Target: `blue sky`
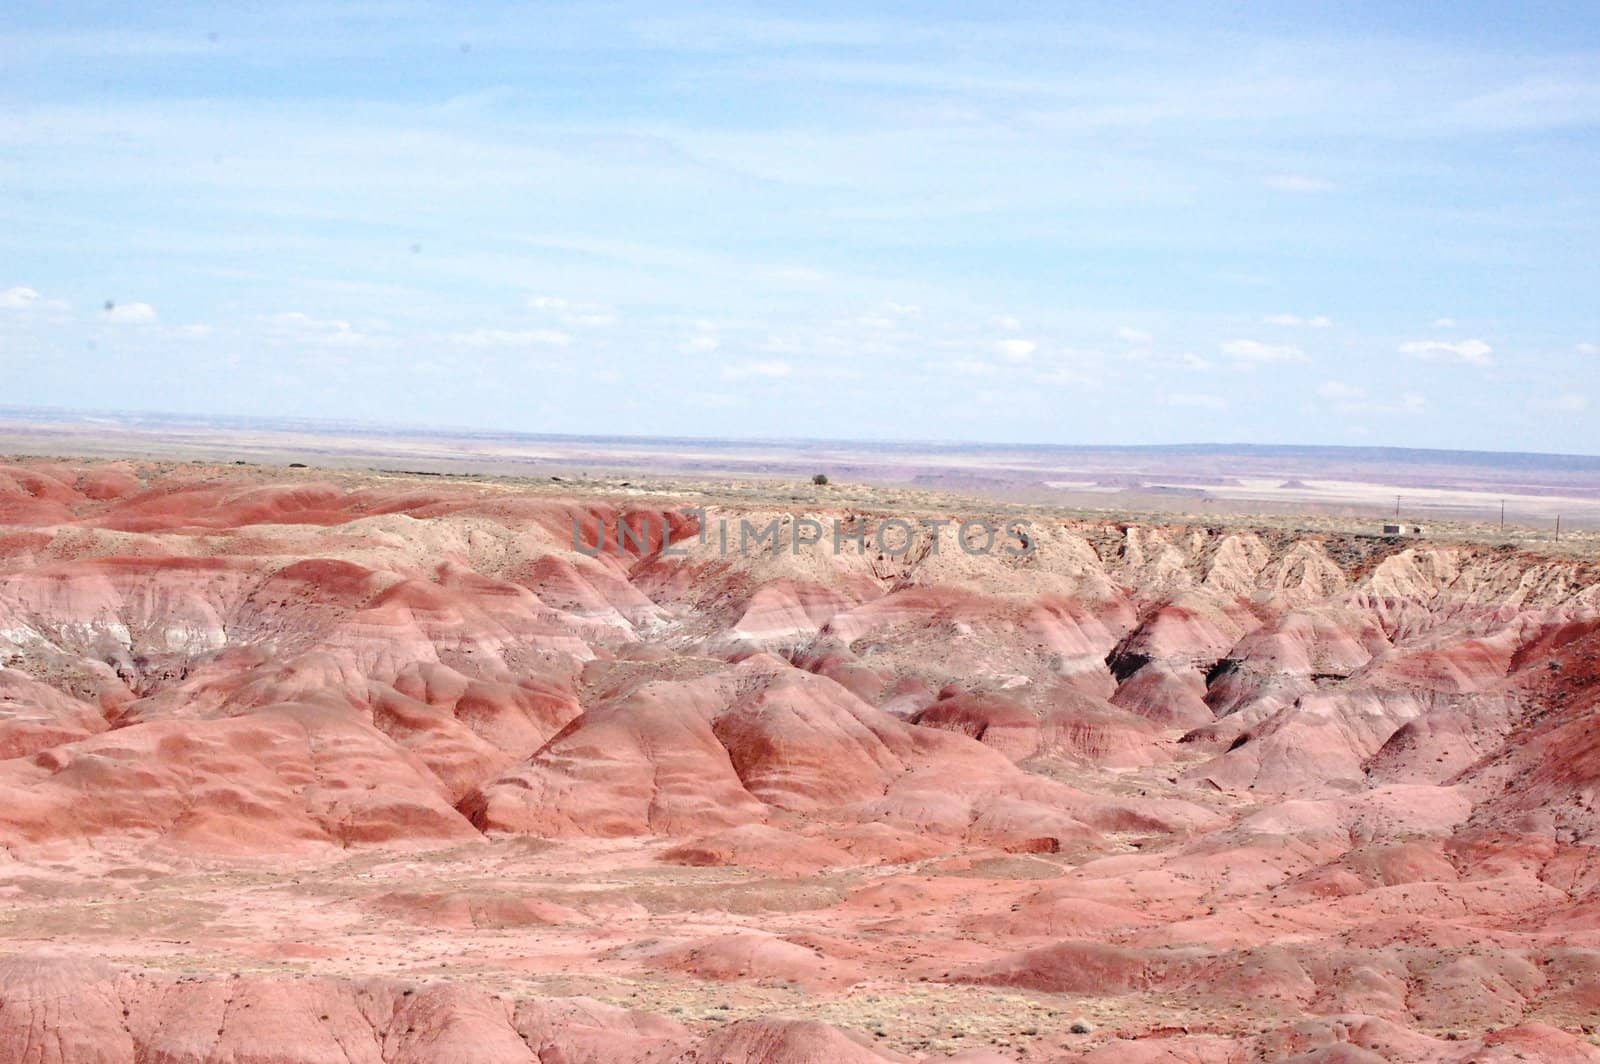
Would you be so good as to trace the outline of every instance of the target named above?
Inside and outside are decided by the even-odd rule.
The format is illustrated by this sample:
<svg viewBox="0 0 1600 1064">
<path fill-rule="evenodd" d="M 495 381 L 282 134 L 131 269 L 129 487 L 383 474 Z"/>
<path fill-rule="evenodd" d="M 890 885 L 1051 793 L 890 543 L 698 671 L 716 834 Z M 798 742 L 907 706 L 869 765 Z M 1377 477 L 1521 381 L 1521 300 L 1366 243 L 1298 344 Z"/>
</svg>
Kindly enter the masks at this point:
<svg viewBox="0 0 1600 1064">
<path fill-rule="evenodd" d="M 870 4 L 298 5 L 13 3 L 0 27 L 0 405 L 322 417 L 549 432 L 984 440 L 1073 443 L 1347 443 L 1600 453 L 1600 14 L 1590 5 L 1390 5 Z"/>
</svg>

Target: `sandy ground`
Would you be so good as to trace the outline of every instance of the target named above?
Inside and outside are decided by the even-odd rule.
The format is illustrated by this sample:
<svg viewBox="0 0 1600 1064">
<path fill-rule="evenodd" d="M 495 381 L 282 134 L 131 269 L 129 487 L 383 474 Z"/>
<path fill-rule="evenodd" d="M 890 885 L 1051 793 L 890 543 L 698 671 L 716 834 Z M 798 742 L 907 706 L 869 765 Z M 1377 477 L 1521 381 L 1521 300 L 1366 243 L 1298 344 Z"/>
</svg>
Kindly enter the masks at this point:
<svg viewBox="0 0 1600 1064">
<path fill-rule="evenodd" d="M 290 462 L 364 472 L 406 470 L 445 475 L 474 474 L 530 480 L 551 476 L 580 481 L 674 481 L 691 490 L 709 481 L 766 495 L 764 484 L 801 482 L 822 471 L 836 482 L 938 496 L 968 496 L 1096 513 L 1348 518 L 1356 528 L 1398 517 L 1407 522 L 1469 524 L 1512 529 L 1514 539 L 1554 538 L 1557 517 L 1565 529 L 1600 528 L 1600 458 L 1336 448 L 1074 448 L 873 442 L 684 440 L 616 437 L 563 437 L 265 421 L 202 420 L 0 410 L 0 453 L 249 462 L 282 467 Z"/>
</svg>

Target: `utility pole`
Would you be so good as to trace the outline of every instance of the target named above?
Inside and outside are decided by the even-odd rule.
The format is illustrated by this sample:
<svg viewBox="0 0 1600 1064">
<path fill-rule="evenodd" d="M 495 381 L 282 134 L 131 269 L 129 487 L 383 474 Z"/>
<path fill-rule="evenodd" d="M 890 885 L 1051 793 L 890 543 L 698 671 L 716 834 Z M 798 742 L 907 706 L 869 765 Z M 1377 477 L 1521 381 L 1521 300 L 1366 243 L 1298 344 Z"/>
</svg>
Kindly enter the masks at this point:
<svg viewBox="0 0 1600 1064">
<path fill-rule="evenodd" d="M 1505 525 L 1505 500 L 1500 500 L 1500 528 L 1503 532 Z"/>
<path fill-rule="evenodd" d="M 1400 514 L 1401 496 L 1397 495 L 1395 498 L 1395 516 L 1398 521 Z"/>
<path fill-rule="evenodd" d="M 1560 536 L 1561 516 L 1558 514 L 1556 518 L 1555 531 L 1555 540 L 1559 541 Z"/>
</svg>

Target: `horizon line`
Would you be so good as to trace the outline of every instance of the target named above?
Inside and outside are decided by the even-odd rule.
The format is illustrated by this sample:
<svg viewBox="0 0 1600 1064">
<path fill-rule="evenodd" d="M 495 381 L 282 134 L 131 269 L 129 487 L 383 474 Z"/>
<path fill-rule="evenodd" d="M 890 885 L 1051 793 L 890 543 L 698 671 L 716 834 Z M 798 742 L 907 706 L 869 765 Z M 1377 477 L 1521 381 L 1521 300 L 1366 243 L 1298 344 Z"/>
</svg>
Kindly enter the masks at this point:
<svg viewBox="0 0 1600 1064">
<path fill-rule="evenodd" d="M 1600 460 L 1600 453 L 1538 451 L 1502 451 L 1471 448 L 1419 448 L 1383 444 L 1267 443 L 1240 441 L 1198 441 L 1150 444 L 1120 443 L 1031 443 L 1017 441 L 882 437 L 730 436 L 692 436 L 640 433 L 587 434 L 542 432 L 505 428 L 476 428 L 454 424 L 440 425 L 360 419 L 350 420 L 291 415 L 229 414 L 196 414 L 183 412 L 0 404 L 0 422 L 13 419 L 26 422 L 52 417 L 91 424 L 96 417 L 220 426 L 231 421 L 259 427 L 318 426 L 369 435 L 406 432 L 457 436 L 461 438 L 509 437 L 533 440 L 588 442 L 788 445 L 864 445 L 894 448 L 932 447 L 953 450 L 991 450 L 1172 453 L 1194 451 L 1222 454 L 1254 451 L 1286 454 L 1323 451 L 1378 457 L 1448 456 Z"/>
</svg>

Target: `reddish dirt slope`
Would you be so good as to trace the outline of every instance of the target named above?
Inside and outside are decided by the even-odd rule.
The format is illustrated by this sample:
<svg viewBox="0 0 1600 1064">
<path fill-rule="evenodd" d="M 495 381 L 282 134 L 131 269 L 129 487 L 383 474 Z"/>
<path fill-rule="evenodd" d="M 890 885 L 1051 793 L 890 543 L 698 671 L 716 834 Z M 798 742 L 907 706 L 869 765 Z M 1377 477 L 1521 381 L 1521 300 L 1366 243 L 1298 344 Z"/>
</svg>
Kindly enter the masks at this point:
<svg viewBox="0 0 1600 1064">
<path fill-rule="evenodd" d="M 0 1029 L 0 1059 L 39 1061 L 890 1061 L 1595 1060 L 1600 981 L 1600 574 L 1593 563 L 1468 544 L 1038 518 L 1030 556 L 968 554 L 952 538 L 902 557 L 823 542 L 792 550 L 795 516 L 846 521 L 868 541 L 884 514 L 728 510 L 634 490 L 611 499 L 434 479 L 329 474 L 304 481 L 257 469 L 35 462 L 0 466 Z M 723 552 L 715 528 L 779 526 L 779 542 Z"/>
</svg>

